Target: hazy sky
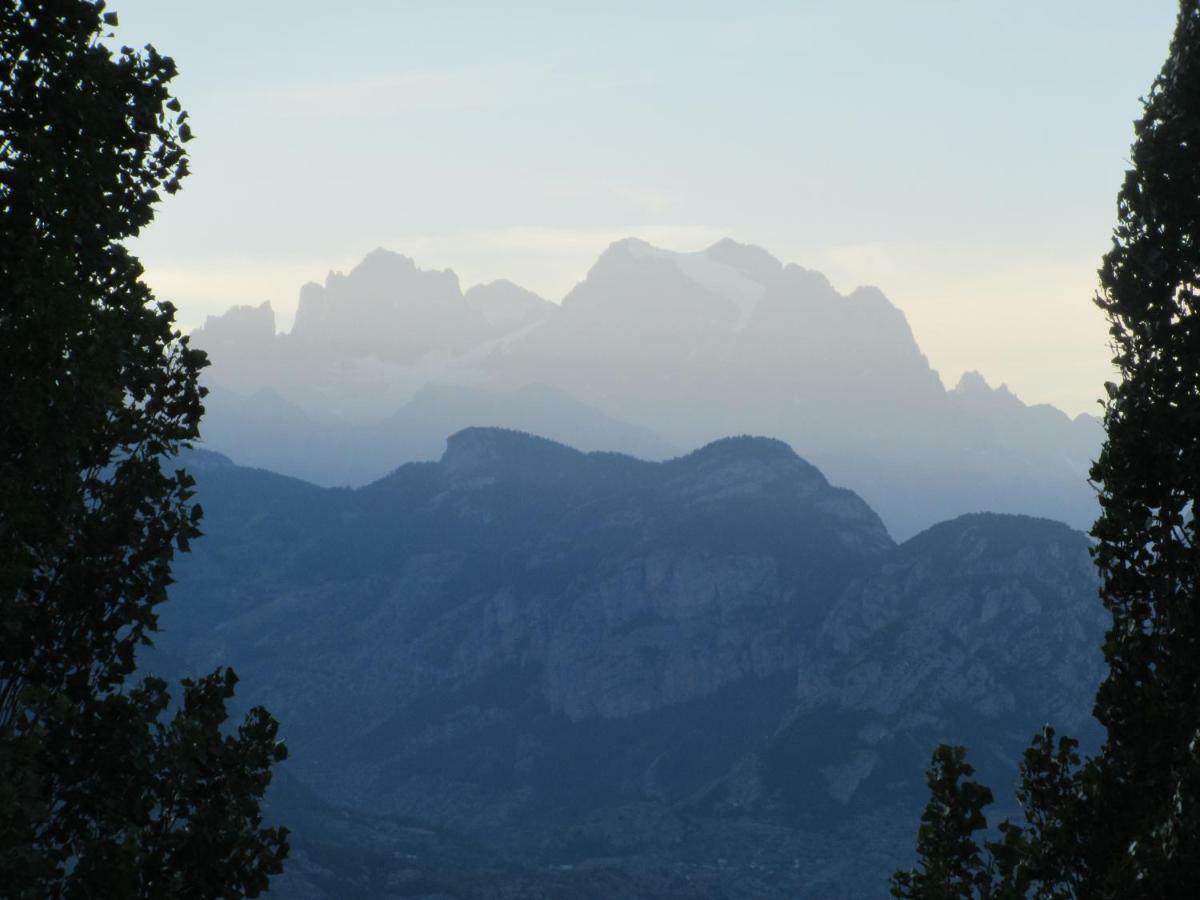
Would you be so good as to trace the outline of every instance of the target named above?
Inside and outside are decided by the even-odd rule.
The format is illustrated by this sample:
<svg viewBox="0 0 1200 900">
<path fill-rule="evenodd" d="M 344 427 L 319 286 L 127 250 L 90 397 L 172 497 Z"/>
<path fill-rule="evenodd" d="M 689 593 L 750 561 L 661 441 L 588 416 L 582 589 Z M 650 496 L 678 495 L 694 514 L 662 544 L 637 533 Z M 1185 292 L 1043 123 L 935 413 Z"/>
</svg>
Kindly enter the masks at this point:
<svg viewBox="0 0 1200 900">
<path fill-rule="evenodd" d="M 494 3 L 268 0 L 196 4 L 159 0 L 112 0 L 125 44 L 152 42 L 179 63 L 178 93 L 193 118 L 193 175 L 138 244 L 153 286 L 178 304 L 188 327 L 235 303 L 271 302 L 288 328 L 301 284 L 352 266 L 376 245 L 407 253 L 423 267 L 453 267 L 464 285 L 505 277 L 560 300 L 610 241 L 632 234 L 676 250 L 696 250 L 723 236 L 762 245 L 783 260 L 823 270 L 840 290 L 876 283 L 908 316 L 918 340 L 948 386 L 970 367 L 1032 402 L 1052 402 L 1071 412 L 1092 411 L 1108 370 L 1104 320 L 1090 303 L 1100 256 L 1107 247 L 1138 104 L 1165 57 L 1176 8 L 1171 0 L 726 3 Z"/>
</svg>

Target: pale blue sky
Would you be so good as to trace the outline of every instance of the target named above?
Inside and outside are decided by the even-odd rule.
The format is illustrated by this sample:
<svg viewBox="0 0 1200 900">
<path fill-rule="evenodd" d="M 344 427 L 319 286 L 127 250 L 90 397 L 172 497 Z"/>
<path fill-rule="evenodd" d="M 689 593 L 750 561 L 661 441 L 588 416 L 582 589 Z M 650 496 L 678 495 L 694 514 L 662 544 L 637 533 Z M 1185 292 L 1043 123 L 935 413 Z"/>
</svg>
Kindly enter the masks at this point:
<svg viewBox="0 0 1200 900">
<path fill-rule="evenodd" d="M 234 303 L 271 301 L 287 328 L 301 283 L 350 266 L 377 245 L 405 252 L 426 267 L 452 267 L 465 284 L 506 276 L 558 301 L 611 240 L 633 234 L 677 250 L 697 249 L 723 236 L 760 244 L 782 259 L 824 271 L 841 290 L 876 283 L 907 313 L 918 340 L 948 385 L 970 367 L 1032 402 L 1054 402 L 1071 412 L 1092 411 L 1107 371 L 1104 321 L 1089 303 L 1100 255 L 1106 249 L 1137 107 L 1165 56 L 1176 8 L 1174 2 L 980 2 L 606 3 L 210 2 L 113 0 L 123 43 L 152 42 L 179 62 L 178 94 L 194 118 L 193 175 L 138 244 L 152 282 L 191 326 Z"/>
</svg>

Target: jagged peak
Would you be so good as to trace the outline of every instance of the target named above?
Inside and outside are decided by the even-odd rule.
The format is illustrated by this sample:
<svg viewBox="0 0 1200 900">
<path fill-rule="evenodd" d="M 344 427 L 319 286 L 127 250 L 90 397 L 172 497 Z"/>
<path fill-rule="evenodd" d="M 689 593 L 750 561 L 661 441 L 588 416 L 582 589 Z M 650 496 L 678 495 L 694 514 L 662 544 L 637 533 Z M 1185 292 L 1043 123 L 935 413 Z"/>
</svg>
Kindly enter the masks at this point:
<svg viewBox="0 0 1200 900">
<path fill-rule="evenodd" d="M 831 300 L 842 298 L 825 275 L 820 271 L 813 269 L 809 269 L 794 263 L 788 263 L 783 270 L 783 282 L 792 290 L 800 289 L 805 295 L 821 297 Z"/>
<path fill-rule="evenodd" d="M 193 331 L 193 336 L 209 341 L 251 338 L 260 339 L 269 339 L 274 337 L 276 332 L 276 323 L 274 311 L 268 299 L 256 306 L 247 304 L 232 306 L 219 315 L 207 315 L 203 325 Z"/>
<path fill-rule="evenodd" d="M 415 269 L 416 264 L 414 259 L 402 253 L 381 246 L 377 246 L 368 252 L 356 268 L 360 268 L 364 266 L 386 261 L 400 263 Z"/>
<path fill-rule="evenodd" d="M 602 280 L 615 274 L 624 272 L 639 261 L 660 256 L 663 252 L 641 239 L 633 237 L 628 237 L 610 243 L 599 255 L 586 274 L 584 279 L 564 298 L 563 305 L 570 306 L 581 288 L 598 279 Z"/>
<path fill-rule="evenodd" d="M 1015 397 L 1004 382 L 993 388 L 982 374 L 975 370 L 963 371 L 953 392 L 966 396 L 988 396 L 995 395 Z"/>
<path fill-rule="evenodd" d="M 623 262 L 641 258 L 651 255 L 657 255 L 664 252 L 642 239 L 631 236 L 611 242 L 598 257 L 593 267 L 606 263 Z"/>
<path fill-rule="evenodd" d="M 482 319 L 465 304 L 457 274 L 451 269 L 420 269 L 412 258 L 383 248 L 375 248 L 347 273 L 331 270 L 323 285 L 311 282 L 302 286 L 291 335 L 309 341 L 344 340 L 385 350 L 397 341 L 420 345 L 433 333 L 437 340 L 454 340 L 456 335 L 447 333 L 447 322 L 453 322 L 467 329 L 465 340 L 475 340 L 478 329 L 467 319 L 476 319 L 481 327 Z"/>
<path fill-rule="evenodd" d="M 418 266 L 415 259 L 404 254 L 381 247 L 377 247 L 369 252 L 347 275 L 331 272 L 327 280 L 327 286 L 330 279 L 337 280 L 343 278 L 352 281 L 380 276 L 391 277 L 419 276 L 440 278 L 453 281 L 455 288 L 459 287 L 458 275 L 451 269 L 423 269 Z"/>
<path fill-rule="evenodd" d="M 347 272 L 332 269 L 327 273 L 323 284 L 312 280 L 302 285 L 300 293 L 302 306 L 307 296 L 310 301 L 330 290 L 336 291 L 345 285 L 361 285 L 365 283 L 374 283 L 378 286 L 386 286 L 393 281 L 402 284 L 414 278 L 446 282 L 453 287 L 451 291 L 462 294 L 458 275 L 451 269 L 424 269 L 418 266 L 414 258 L 383 247 L 375 247 Z"/>
<path fill-rule="evenodd" d="M 981 373 L 976 370 L 966 370 L 962 374 L 953 391 L 965 393 L 975 391 L 986 391 L 990 392 L 991 388 L 986 379 Z"/>
<path fill-rule="evenodd" d="M 616 240 L 610 244 L 606 251 L 628 252 L 632 253 L 660 251 L 661 250 L 644 239 L 634 236 L 630 236 Z"/>
<path fill-rule="evenodd" d="M 777 280 L 785 270 L 782 262 L 760 246 L 738 242 L 727 236 L 709 247 L 702 253 L 712 260 L 731 266 L 762 284 Z"/>
<path fill-rule="evenodd" d="M 783 263 L 763 248 L 752 244 L 741 243 L 727 237 L 698 252 L 682 252 L 658 247 L 638 237 L 631 236 L 613 242 L 601 253 L 594 267 L 643 259 L 670 260 L 682 265 L 689 260 L 704 260 L 729 267 L 760 283 L 767 283 L 776 280 L 785 271 Z"/>
<path fill-rule="evenodd" d="M 849 300 L 884 309 L 899 312 L 897 308 L 880 288 L 874 285 L 858 285 L 848 297 Z"/>
</svg>

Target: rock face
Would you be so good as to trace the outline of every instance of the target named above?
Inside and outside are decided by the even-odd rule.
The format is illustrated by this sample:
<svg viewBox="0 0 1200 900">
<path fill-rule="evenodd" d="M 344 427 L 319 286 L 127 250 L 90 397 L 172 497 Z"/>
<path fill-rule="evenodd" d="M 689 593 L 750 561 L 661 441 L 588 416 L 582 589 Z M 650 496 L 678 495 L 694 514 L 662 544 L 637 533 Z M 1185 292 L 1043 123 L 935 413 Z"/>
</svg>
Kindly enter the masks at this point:
<svg viewBox="0 0 1200 900">
<path fill-rule="evenodd" d="M 410 258 L 377 248 L 347 275 L 331 272 L 323 286 L 311 282 L 302 288 L 291 338 L 300 343 L 350 353 L 372 353 L 383 358 L 404 360 L 434 350 L 461 351 L 481 341 L 489 331 L 481 313 L 466 302 L 453 271 L 421 271 Z"/>
<path fill-rule="evenodd" d="M 907 537 L 943 518 L 979 511 L 1037 514 L 1085 527 L 1098 512 L 1085 475 L 1103 436 L 1096 418 L 1071 418 L 1050 407 L 1031 407 L 972 373 L 948 392 L 915 341 L 904 315 L 874 286 L 841 294 L 818 272 L 782 263 L 764 250 L 726 240 L 698 253 L 673 253 L 631 238 L 611 245 L 559 306 L 503 281 L 462 291 L 452 271 L 423 271 L 408 257 L 376 250 L 351 272 L 305 287 L 292 333 L 264 336 L 242 308 L 208 322 L 194 337 L 215 361 L 206 377 L 225 392 L 213 394 L 206 437 L 210 448 L 325 484 L 366 484 L 405 460 L 435 459 L 446 436 L 467 425 L 494 425 L 530 430 L 573 443 L 584 411 L 595 420 L 583 430 L 597 438 L 589 447 L 659 458 L 736 433 L 766 434 L 785 440 L 837 483 L 850 486 L 873 506 L 896 536 Z M 233 414 L 253 396 L 261 408 L 275 395 L 298 410 L 317 429 L 381 429 L 429 385 L 475 391 L 499 398 L 493 418 L 454 422 L 452 393 L 434 393 L 447 410 L 410 422 L 409 439 L 391 444 L 350 441 L 341 453 L 298 458 L 292 447 L 329 442 L 306 432 L 286 441 L 255 438 L 269 428 Z M 549 404 L 536 420 L 503 399 L 528 390 L 554 392 L 565 400 Z M 264 423 L 281 417 L 264 410 Z"/>
<path fill-rule="evenodd" d="M 975 767 L 993 784 L 1009 783 L 1013 765 L 1027 743 L 1035 709 L 1042 720 L 1095 746 L 1101 734 L 1091 715 L 1091 698 L 1104 670 L 1100 642 L 1109 617 L 1097 599 L 1097 585 L 1084 536 L 1056 522 L 1011 516 L 971 515 L 938 525 L 905 543 L 843 596 L 825 617 L 816 641 L 799 668 L 796 712 L 802 722 L 834 718 L 855 727 L 851 746 L 839 748 L 844 757 L 821 770 L 832 794 L 861 791 L 877 796 L 904 770 L 915 771 L 924 748 L 940 742 L 969 743 Z M 1011 797 L 997 794 L 1002 806 L 1011 807 Z M 903 748 L 923 748 L 908 754 Z"/>
<path fill-rule="evenodd" d="M 547 440 L 498 429 L 468 429 L 452 437 L 440 462 L 411 464 L 360 490 L 332 490 L 207 459 L 197 473 L 207 535 L 177 567 L 178 583 L 164 612 L 162 650 L 203 670 L 224 662 L 239 670 L 243 703 L 264 703 L 281 719 L 292 755 L 275 805 L 297 825 L 298 861 L 280 891 L 321 896 L 368 894 L 476 896 L 880 896 L 888 873 L 911 856 L 929 752 L 939 740 L 965 743 L 1002 800 L 1009 797 L 1020 750 L 1043 721 L 1095 740 L 1088 714 L 1101 671 L 1102 616 L 1084 536 L 1056 523 L 1013 516 L 971 516 L 944 523 L 897 547 L 871 508 L 775 440 L 733 437 L 661 464 L 608 453 L 584 454 Z"/>
</svg>

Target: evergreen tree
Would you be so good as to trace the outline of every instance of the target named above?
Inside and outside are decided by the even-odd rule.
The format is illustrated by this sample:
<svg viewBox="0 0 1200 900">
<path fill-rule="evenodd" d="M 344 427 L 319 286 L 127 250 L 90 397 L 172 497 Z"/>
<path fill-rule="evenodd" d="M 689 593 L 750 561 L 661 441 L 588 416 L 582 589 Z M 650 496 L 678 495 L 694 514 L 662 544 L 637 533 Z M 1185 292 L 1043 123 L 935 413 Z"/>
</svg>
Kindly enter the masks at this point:
<svg viewBox="0 0 1200 900">
<path fill-rule="evenodd" d="M 1095 712 L 1108 734 L 1096 766 L 1097 815 L 1106 826 L 1097 829 L 1087 858 L 1094 875 L 1088 890 L 1110 896 L 1195 896 L 1200 894 L 1200 819 L 1197 767 L 1200 733 L 1200 550 L 1193 506 L 1200 493 L 1200 1 L 1183 0 L 1167 61 L 1145 102 L 1132 151 L 1132 164 L 1118 196 L 1119 222 L 1101 270 L 1100 306 L 1107 312 L 1120 382 L 1107 385 L 1106 442 L 1090 474 L 1100 488 L 1101 514 L 1091 532 L 1098 542 L 1093 554 L 1102 578 L 1102 597 L 1114 620 L 1104 647 L 1110 673 L 1098 692 Z"/>
<path fill-rule="evenodd" d="M 1089 805 L 1090 770 L 1081 768 L 1077 741 L 1067 736 L 1055 740 L 1054 729 L 1046 727 L 1035 737 L 1023 756 L 1017 793 L 1025 818 L 1023 826 L 1005 821 L 999 826 L 1003 840 L 987 843 L 993 877 L 989 893 L 995 898 L 1020 898 L 1033 896 L 1046 900 L 1062 900 L 1082 896 L 1085 837 L 1091 833 Z"/>
<path fill-rule="evenodd" d="M 971 780 L 974 770 L 965 760 L 965 747 L 940 745 L 935 752 L 926 777 L 931 796 L 922 815 L 918 838 L 918 867 L 910 871 L 896 873 L 892 879 L 891 893 L 893 897 L 938 900 L 974 896 L 988 888 L 990 877 L 974 835 L 988 826 L 982 809 L 993 801 L 992 790 Z"/>
<path fill-rule="evenodd" d="M 0 0 L 0 894 L 5 896 L 210 897 L 260 893 L 287 854 L 286 830 L 261 828 L 260 802 L 274 763 L 286 756 L 272 717 L 256 708 L 234 733 L 223 726 L 236 677 L 226 670 L 184 685 L 182 701 L 172 715 L 166 685 L 157 678 L 130 686 L 137 651 L 156 629 L 156 608 L 166 597 L 173 555 L 197 536 L 200 507 L 192 503 L 192 479 L 165 462 L 197 435 L 203 395 L 197 376 L 206 359 L 174 328 L 172 306 L 154 301 L 138 262 L 122 244 L 150 222 L 161 191 L 173 193 L 187 172 L 188 118 L 169 91 L 175 64 L 152 48 L 111 50 L 105 43 L 117 21 L 101 2 L 82 0 Z"/>
<path fill-rule="evenodd" d="M 1025 754 L 1019 791 L 1027 822 L 1002 825 L 1003 841 L 987 844 L 993 877 L 984 892 L 964 884 L 959 894 L 911 893 L 903 896 L 1034 896 L 1048 898 L 1163 898 L 1200 896 L 1200 548 L 1195 506 L 1200 494 L 1200 0 L 1182 0 L 1168 57 L 1150 92 L 1135 131 L 1131 163 L 1118 196 L 1118 224 L 1101 269 L 1097 303 L 1107 314 L 1119 382 L 1106 384 L 1105 444 L 1090 473 L 1099 490 L 1101 513 L 1092 530 L 1103 601 L 1113 617 L 1103 648 L 1110 672 L 1096 695 L 1095 715 L 1107 730 L 1101 753 L 1081 764 L 1074 741 L 1044 730 Z M 923 865 L 945 870 L 974 864 L 980 851 L 973 840 L 932 846 L 922 854 L 939 854 Z"/>
</svg>

